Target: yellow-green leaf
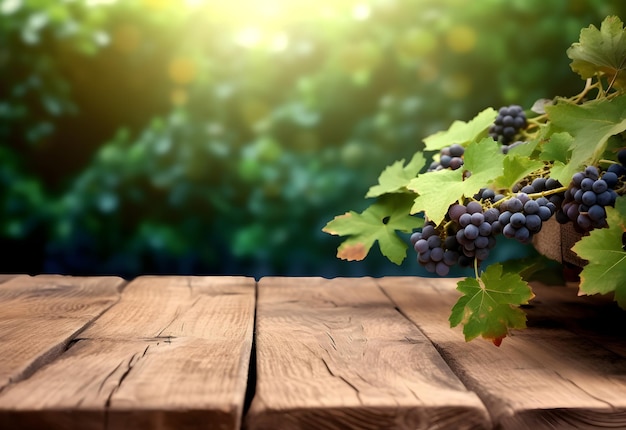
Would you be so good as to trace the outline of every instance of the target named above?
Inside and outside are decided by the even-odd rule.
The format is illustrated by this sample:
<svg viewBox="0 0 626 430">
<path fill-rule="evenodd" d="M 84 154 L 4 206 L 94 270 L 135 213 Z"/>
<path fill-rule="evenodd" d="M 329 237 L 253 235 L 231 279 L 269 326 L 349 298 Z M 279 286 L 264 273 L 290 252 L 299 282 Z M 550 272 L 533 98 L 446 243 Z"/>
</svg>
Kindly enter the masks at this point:
<svg viewBox="0 0 626 430">
<path fill-rule="evenodd" d="M 623 248 L 622 236 L 626 230 L 626 196 L 621 196 L 616 201 L 615 208 L 606 207 L 608 228 L 596 229 L 576 243 L 572 249 L 582 258 L 588 261 L 580 275 L 580 293 L 590 295 L 600 293 L 600 294 L 615 293 L 615 299 L 622 308 L 626 309 L 626 252 Z"/>
</svg>

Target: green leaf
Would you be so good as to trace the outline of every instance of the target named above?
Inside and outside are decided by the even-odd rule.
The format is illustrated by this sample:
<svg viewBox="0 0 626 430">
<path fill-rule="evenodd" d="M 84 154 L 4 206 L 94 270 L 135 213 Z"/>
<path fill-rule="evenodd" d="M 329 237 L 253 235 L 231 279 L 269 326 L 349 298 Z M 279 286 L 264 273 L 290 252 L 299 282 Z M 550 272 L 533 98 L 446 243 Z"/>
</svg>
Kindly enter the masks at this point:
<svg viewBox="0 0 626 430">
<path fill-rule="evenodd" d="M 404 159 L 397 161 L 393 164 L 385 168 L 379 177 L 379 184 L 371 187 L 366 195 L 366 198 L 379 196 L 386 193 L 392 193 L 399 192 L 406 188 L 411 179 L 415 178 L 426 162 L 422 152 L 416 152 L 408 164 L 403 167 Z"/>
<path fill-rule="evenodd" d="M 539 142 L 538 140 L 531 140 L 523 144 L 518 145 L 508 150 L 508 155 L 511 155 L 525 157 L 530 157 L 535 150 Z"/>
<path fill-rule="evenodd" d="M 607 79 L 616 87 L 622 88 L 626 87 L 626 77 L 623 73 L 626 67 L 626 32 L 623 27 L 622 21 L 616 16 L 609 16 L 602 22 L 599 30 L 593 25 L 581 30 L 579 42 L 573 44 L 567 51 L 568 57 L 573 60 L 569 66 L 584 79 L 592 78 L 599 73 L 606 75 Z"/>
<path fill-rule="evenodd" d="M 352 211 L 336 217 L 325 225 L 323 231 L 330 234 L 342 236 L 351 236 L 338 247 L 337 258 L 352 261 L 364 260 L 375 241 L 378 241 L 381 252 L 391 261 L 399 265 L 405 259 L 407 246 L 406 242 L 399 238 L 396 231 L 409 233 L 423 225 L 423 219 L 408 214 L 414 197 L 408 194 L 388 194 L 381 197 L 373 204 L 360 214 Z"/>
<path fill-rule="evenodd" d="M 604 294 L 615 291 L 615 299 L 622 308 L 626 309 L 626 252 L 622 247 L 622 236 L 626 230 L 626 196 L 621 196 L 616 201 L 615 208 L 606 207 L 608 228 L 594 229 L 589 235 L 584 237 L 575 244 L 572 249 L 582 258 L 588 261 L 580 275 L 580 293 L 590 295 L 599 293 Z"/>
<path fill-rule="evenodd" d="M 518 183 L 524 178 L 533 172 L 543 167 L 543 162 L 529 158 L 515 155 L 514 156 L 508 155 L 504 159 L 503 166 L 504 170 L 504 174 L 496 179 L 494 183 L 496 187 L 505 188 L 511 188 Z"/>
<path fill-rule="evenodd" d="M 493 264 L 488 267 L 478 279 L 467 278 L 458 282 L 457 290 L 463 293 L 453 308 L 449 320 L 452 328 L 462 324 L 466 342 L 480 336 L 491 341 L 498 346 L 511 329 L 521 329 L 526 327 L 526 315 L 518 306 L 529 302 L 534 296 L 528 284 L 516 272 L 504 272 L 501 264 Z"/>
<path fill-rule="evenodd" d="M 498 113 L 492 108 L 487 108 L 481 112 L 468 122 L 455 120 L 447 131 L 441 131 L 429 136 L 422 141 L 424 141 L 426 150 L 437 150 L 453 144 L 459 144 L 464 145 L 479 138 L 481 134 L 487 130 L 489 126 L 493 123 Z"/>
<path fill-rule="evenodd" d="M 503 164 L 504 156 L 501 152 L 499 146 L 492 138 L 488 137 L 478 142 L 474 142 L 467 147 L 464 156 L 464 167 L 456 170 L 443 170 L 421 174 L 410 182 L 407 188 L 419 194 L 411 209 L 411 213 L 424 212 L 428 218 L 436 224 L 440 223 L 444 218 L 450 205 L 465 196 L 473 196 L 481 188 L 487 186 L 496 178 L 503 174 Z M 463 180 L 463 169 L 471 171 L 471 176 Z"/>
<path fill-rule="evenodd" d="M 570 149 L 573 139 L 573 138 L 568 132 L 560 132 L 552 134 L 547 142 L 542 147 L 542 151 L 539 158 L 546 161 L 558 161 L 564 163 L 566 163 L 570 156 L 571 149 Z"/>
<path fill-rule="evenodd" d="M 571 157 L 565 168 L 557 176 L 551 176 L 564 184 L 569 183 L 571 177 L 585 165 L 595 164 L 600 158 L 606 147 L 609 137 L 622 132 L 626 130 L 626 94 L 612 99 L 603 99 L 595 100 L 579 105 L 564 103 L 546 107 L 550 119 L 555 127 L 568 132 L 573 138 L 570 145 L 571 151 Z"/>
</svg>

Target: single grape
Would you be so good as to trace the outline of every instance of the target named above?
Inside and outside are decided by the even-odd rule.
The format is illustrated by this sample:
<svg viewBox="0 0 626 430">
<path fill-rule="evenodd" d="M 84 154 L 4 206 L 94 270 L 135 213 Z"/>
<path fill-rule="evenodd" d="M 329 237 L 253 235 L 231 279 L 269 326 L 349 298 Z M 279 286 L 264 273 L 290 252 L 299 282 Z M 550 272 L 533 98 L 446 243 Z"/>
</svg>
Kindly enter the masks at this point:
<svg viewBox="0 0 626 430">
<path fill-rule="evenodd" d="M 456 170 L 463 166 L 464 162 L 462 158 L 458 157 L 454 157 L 450 160 L 450 164 L 449 166 L 452 170 Z"/>
<path fill-rule="evenodd" d="M 524 205 L 523 209 L 526 214 L 536 214 L 539 210 L 539 205 L 536 201 L 532 200 L 528 200 Z"/>
<path fill-rule="evenodd" d="M 507 203 L 507 210 L 511 212 L 519 212 L 523 209 L 523 204 L 521 200 L 517 198 L 511 198 Z"/>
<path fill-rule="evenodd" d="M 525 227 L 520 227 L 515 233 L 514 238 L 520 242 L 525 243 L 529 240 L 530 236 L 530 231 Z"/>
<path fill-rule="evenodd" d="M 594 179 L 587 177 L 581 182 L 580 189 L 584 190 L 582 191 L 587 191 L 592 190 L 593 184 L 595 181 Z"/>
<path fill-rule="evenodd" d="M 472 240 L 476 239 L 479 235 L 479 231 L 478 227 L 472 224 L 470 224 L 464 228 L 464 235 L 467 239 Z"/>
<path fill-rule="evenodd" d="M 599 178 L 599 173 L 596 167 L 594 166 L 589 166 L 585 168 L 585 173 L 587 177 L 595 181 L 596 180 Z"/>
<path fill-rule="evenodd" d="M 461 157 L 464 153 L 464 147 L 458 144 L 454 144 L 449 147 L 450 156 L 455 157 Z"/>
<path fill-rule="evenodd" d="M 450 206 L 448 210 L 448 214 L 451 220 L 459 222 L 459 217 L 467 212 L 466 207 L 462 205 L 457 203 Z"/>
<path fill-rule="evenodd" d="M 582 195 L 582 199 L 581 199 L 583 204 L 590 206 L 595 204 L 597 199 L 596 197 L 596 193 L 595 192 L 591 190 L 592 191 L 585 191 Z"/>
<path fill-rule="evenodd" d="M 434 226 L 430 224 L 426 224 L 422 229 L 422 237 L 423 239 L 427 239 L 436 233 Z"/>
<path fill-rule="evenodd" d="M 617 157 L 618 161 L 623 165 L 626 166 L 626 149 L 622 149 L 618 152 Z"/>
<path fill-rule="evenodd" d="M 525 225 L 532 233 L 536 233 L 541 229 L 542 225 L 542 220 L 539 215 L 534 214 L 530 214 L 526 216 Z"/>
<path fill-rule="evenodd" d="M 606 216 L 606 212 L 604 208 L 602 206 L 598 205 L 592 205 L 587 212 L 587 213 L 590 219 L 594 221 L 598 221 L 603 220 Z"/>
<path fill-rule="evenodd" d="M 465 227 L 471 223 L 472 216 L 468 213 L 463 213 L 459 218 L 459 224 L 461 227 Z"/>
<path fill-rule="evenodd" d="M 449 266 L 443 262 L 438 262 L 435 266 L 435 268 L 434 272 L 438 275 L 443 277 L 444 276 L 448 275 L 448 274 L 450 270 L 450 266 Z"/>
<path fill-rule="evenodd" d="M 436 247 L 430 250 L 430 259 L 433 261 L 438 262 L 442 260 L 443 258 L 444 250 L 440 247 Z"/>
<path fill-rule="evenodd" d="M 584 230 L 588 230 L 590 229 L 592 225 L 591 220 L 587 215 L 583 214 L 579 214 L 576 219 L 576 222 L 578 226 Z"/>
<path fill-rule="evenodd" d="M 466 206 L 467 210 L 467 213 L 472 214 L 479 212 L 482 212 L 482 205 L 479 203 L 475 201 L 471 201 L 473 202 L 469 202 Z"/>
<path fill-rule="evenodd" d="M 429 246 L 428 241 L 424 239 L 420 239 L 415 243 L 414 248 L 416 252 L 420 254 L 424 253 L 429 250 Z"/>
<path fill-rule="evenodd" d="M 618 179 L 618 175 L 617 177 L 616 173 L 607 171 L 603 174 L 602 179 L 607 185 L 608 188 L 613 188 L 617 185 Z"/>
<path fill-rule="evenodd" d="M 478 212 L 471 214 L 471 224 L 476 225 L 474 226 L 479 226 L 485 221 L 483 213 Z"/>
<path fill-rule="evenodd" d="M 514 228 L 518 228 L 524 226 L 526 221 L 526 217 L 523 213 L 519 212 L 513 214 L 510 219 L 510 223 Z"/>
</svg>

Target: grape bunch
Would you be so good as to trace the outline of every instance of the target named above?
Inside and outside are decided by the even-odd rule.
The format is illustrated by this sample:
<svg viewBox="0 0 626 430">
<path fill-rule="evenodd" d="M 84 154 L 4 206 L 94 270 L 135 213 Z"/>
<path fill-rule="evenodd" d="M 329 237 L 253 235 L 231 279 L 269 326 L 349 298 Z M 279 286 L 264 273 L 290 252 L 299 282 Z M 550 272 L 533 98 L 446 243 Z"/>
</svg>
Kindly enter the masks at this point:
<svg viewBox="0 0 626 430">
<path fill-rule="evenodd" d="M 564 200 L 556 219 L 561 223 L 574 222 L 575 229 L 581 232 L 587 232 L 595 228 L 607 227 L 605 206 L 614 206 L 617 194 L 614 189 L 618 183 L 619 177 L 614 171 L 606 171 L 601 175 L 596 166 L 587 166 L 584 171 L 575 173 L 564 195 Z"/>
<path fill-rule="evenodd" d="M 459 262 L 459 256 L 458 252 L 454 250 L 455 244 L 447 237 L 444 243 L 436 230 L 434 225 L 428 223 L 423 227 L 421 232 L 416 232 L 411 235 L 411 242 L 418 255 L 417 261 L 428 271 L 432 273 L 436 273 L 440 276 L 446 276 L 449 272 L 450 268 Z"/>
<path fill-rule="evenodd" d="M 503 235 L 508 238 L 513 238 L 522 243 L 526 243 L 530 242 L 532 235 L 540 231 L 544 222 L 548 220 L 557 211 L 557 206 L 545 197 L 541 197 L 535 200 L 530 198 L 526 193 L 521 192 L 500 204 L 500 211 L 497 228 L 501 230 Z"/>
<path fill-rule="evenodd" d="M 521 129 L 526 128 L 527 124 L 526 116 L 521 106 L 515 105 L 511 105 L 509 106 L 501 107 L 495 120 L 493 125 L 488 130 L 489 135 L 497 142 L 499 142 L 504 145 L 507 145 L 512 142 Z"/>
<path fill-rule="evenodd" d="M 498 221 L 499 210 L 491 207 L 484 212 L 482 204 L 476 201 L 471 201 L 465 205 L 457 203 L 449 207 L 446 228 L 438 231 L 432 223 L 427 223 L 420 232 L 413 233 L 411 237 L 411 243 L 418 254 L 417 260 L 427 271 L 443 276 L 447 275 L 451 267 L 457 264 L 462 267 L 469 266 L 476 260 L 480 261 L 484 260 L 489 256 L 489 252 L 496 244 L 495 236 L 498 232 L 494 225 Z"/>
<path fill-rule="evenodd" d="M 452 221 L 457 221 L 459 228 L 456 232 L 455 237 L 458 247 L 459 253 L 470 259 L 485 260 L 489 255 L 489 251 L 495 246 L 496 242 L 494 235 L 493 223 L 498 219 L 499 211 L 494 208 L 490 208 L 485 211 L 480 203 L 475 201 L 470 201 L 467 205 L 455 204 L 450 207 L 448 213 Z"/>
<path fill-rule="evenodd" d="M 433 161 L 430 166 L 428 170 L 433 171 L 447 169 L 455 170 L 459 168 L 464 165 L 463 157 L 465 149 L 464 147 L 458 144 L 453 144 L 452 146 L 441 148 L 439 155 L 439 161 Z"/>
</svg>

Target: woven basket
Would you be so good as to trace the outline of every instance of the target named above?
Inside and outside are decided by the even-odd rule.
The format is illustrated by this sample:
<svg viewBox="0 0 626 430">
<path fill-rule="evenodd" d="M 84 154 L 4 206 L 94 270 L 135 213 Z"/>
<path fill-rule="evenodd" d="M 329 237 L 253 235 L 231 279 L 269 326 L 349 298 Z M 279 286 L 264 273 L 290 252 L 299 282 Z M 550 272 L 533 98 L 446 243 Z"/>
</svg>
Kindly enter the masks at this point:
<svg viewBox="0 0 626 430">
<path fill-rule="evenodd" d="M 559 224 L 555 219 L 551 219 L 544 223 L 540 232 L 533 237 L 533 245 L 539 252 L 547 257 L 557 261 L 571 264 L 579 267 L 583 267 L 587 261 L 582 259 L 570 248 L 583 236 L 580 232 L 575 231 L 571 223 L 563 224 Z"/>
</svg>

